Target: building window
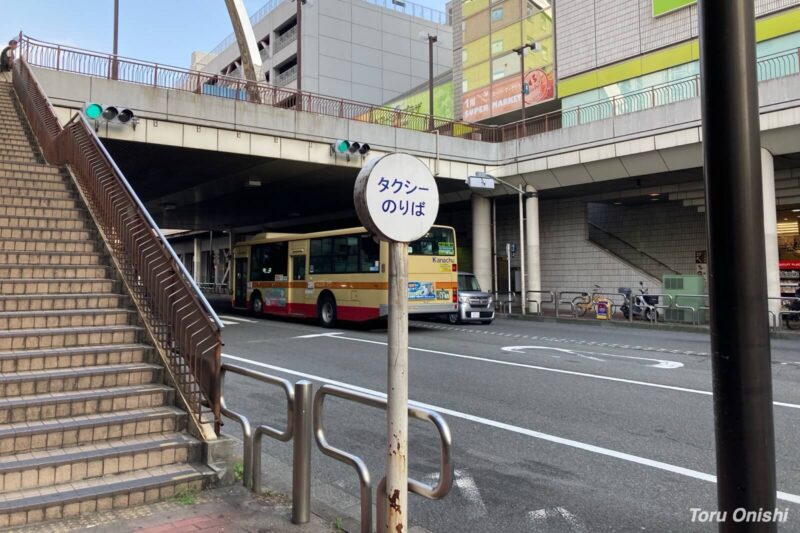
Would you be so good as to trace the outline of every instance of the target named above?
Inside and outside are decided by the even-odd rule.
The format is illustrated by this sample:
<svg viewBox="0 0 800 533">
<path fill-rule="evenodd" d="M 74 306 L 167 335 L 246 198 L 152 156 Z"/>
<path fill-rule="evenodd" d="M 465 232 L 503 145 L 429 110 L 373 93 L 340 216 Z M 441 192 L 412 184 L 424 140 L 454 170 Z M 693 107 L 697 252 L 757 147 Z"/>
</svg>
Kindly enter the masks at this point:
<svg viewBox="0 0 800 533">
<path fill-rule="evenodd" d="M 504 46 L 503 39 L 497 39 L 492 42 L 491 47 L 491 52 L 493 55 L 496 54 L 503 52 L 504 48 Z"/>
<path fill-rule="evenodd" d="M 494 22 L 498 22 L 502 20 L 503 18 L 503 7 L 500 7 L 492 9 L 491 14 L 491 21 Z"/>
<path fill-rule="evenodd" d="M 468 51 L 464 49 L 462 49 L 462 64 L 466 64 L 468 61 Z"/>
<path fill-rule="evenodd" d="M 496 81 L 501 79 L 505 77 L 505 69 L 502 67 L 495 67 L 493 70 L 492 77 L 492 81 Z"/>
</svg>

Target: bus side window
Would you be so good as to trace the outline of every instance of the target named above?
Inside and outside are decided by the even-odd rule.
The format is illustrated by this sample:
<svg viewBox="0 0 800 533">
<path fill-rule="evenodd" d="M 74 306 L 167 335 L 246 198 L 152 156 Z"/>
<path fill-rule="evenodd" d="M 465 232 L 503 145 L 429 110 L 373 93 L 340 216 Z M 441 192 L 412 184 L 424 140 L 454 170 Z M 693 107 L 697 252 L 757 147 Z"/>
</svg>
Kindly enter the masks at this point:
<svg viewBox="0 0 800 533">
<path fill-rule="evenodd" d="M 306 256 L 292 256 L 293 279 L 295 281 L 300 281 L 305 280 L 305 268 Z"/>
<path fill-rule="evenodd" d="M 274 281 L 282 277 L 285 279 L 288 268 L 288 243 L 284 242 L 271 243 L 253 246 L 251 253 L 251 281 Z"/>
</svg>

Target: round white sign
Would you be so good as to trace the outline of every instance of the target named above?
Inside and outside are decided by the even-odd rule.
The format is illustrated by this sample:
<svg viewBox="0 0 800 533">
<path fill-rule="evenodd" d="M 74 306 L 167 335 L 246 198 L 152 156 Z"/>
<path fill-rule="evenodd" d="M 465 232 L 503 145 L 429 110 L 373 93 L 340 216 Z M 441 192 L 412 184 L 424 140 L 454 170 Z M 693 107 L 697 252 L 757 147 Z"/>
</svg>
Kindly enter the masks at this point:
<svg viewBox="0 0 800 533">
<path fill-rule="evenodd" d="M 383 240 L 408 243 L 423 237 L 430 229 L 437 217 L 439 205 L 439 196 L 436 182 L 429 168 L 421 160 L 408 154 L 394 153 L 371 160 L 360 172 L 356 180 L 354 195 L 355 206 L 360 219 L 364 226 Z"/>
</svg>

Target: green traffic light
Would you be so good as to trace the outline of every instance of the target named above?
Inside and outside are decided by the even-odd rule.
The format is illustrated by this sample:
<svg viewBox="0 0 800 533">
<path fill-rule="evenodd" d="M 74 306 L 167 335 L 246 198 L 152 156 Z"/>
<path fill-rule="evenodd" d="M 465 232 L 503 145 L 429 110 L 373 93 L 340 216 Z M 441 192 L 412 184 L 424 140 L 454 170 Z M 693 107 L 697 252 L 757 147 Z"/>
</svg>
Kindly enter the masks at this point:
<svg viewBox="0 0 800 533">
<path fill-rule="evenodd" d="M 86 106 L 85 112 L 86 116 L 90 119 L 98 119 L 102 115 L 103 109 L 101 105 L 95 103 L 91 103 Z"/>
<path fill-rule="evenodd" d="M 336 148 L 338 153 L 346 153 L 350 147 L 350 143 L 348 141 L 344 140 L 340 140 L 337 144 Z"/>
</svg>

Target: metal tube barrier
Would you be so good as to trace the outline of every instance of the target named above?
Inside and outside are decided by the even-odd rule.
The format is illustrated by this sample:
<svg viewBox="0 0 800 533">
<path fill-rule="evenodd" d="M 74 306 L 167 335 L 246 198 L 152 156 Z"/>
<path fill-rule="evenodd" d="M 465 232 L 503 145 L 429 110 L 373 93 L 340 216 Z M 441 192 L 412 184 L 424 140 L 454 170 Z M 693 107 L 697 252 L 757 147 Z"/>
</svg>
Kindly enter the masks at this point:
<svg viewBox="0 0 800 533">
<path fill-rule="evenodd" d="M 361 498 L 361 533 L 372 533 L 372 497 L 370 472 L 364 461 L 359 457 L 328 444 L 324 429 L 323 414 L 325 396 L 332 396 L 384 410 L 388 407 L 386 396 L 361 393 L 350 389 L 331 385 L 324 385 L 315 393 L 313 408 L 313 427 L 317 444 L 322 453 L 355 469 L 359 478 Z M 448 425 L 442 416 L 433 411 L 413 405 L 409 405 L 409 416 L 421 420 L 430 421 L 436 428 L 439 434 L 441 446 L 440 465 L 438 483 L 433 487 L 409 478 L 408 483 L 408 491 L 430 499 L 439 499 L 447 495 L 451 488 L 453 480 L 452 439 Z M 384 498 L 379 498 L 378 503 L 378 531 L 382 532 L 381 524 L 385 524 Z M 385 491 L 385 477 L 378 486 Z"/>
<path fill-rule="evenodd" d="M 243 485 L 257 493 L 261 493 L 261 442 L 264 435 L 283 442 L 294 439 L 293 468 L 293 485 L 292 518 L 294 523 L 305 523 L 309 520 L 310 499 L 310 404 L 312 385 L 309 381 L 298 381 L 294 391 L 290 381 L 235 365 L 225 363 L 221 366 L 220 383 L 220 392 L 221 414 L 226 417 L 239 423 L 243 432 Z M 266 425 L 261 425 L 253 429 L 247 417 L 228 408 L 224 396 L 225 377 L 228 372 L 236 374 L 281 388 L 286 396 L 287 404 L 287 426 L 282 430 Z M 297 404 L 294 398 L 299 398 Z"/>
<path fill-rule="evenodd" d="M 516 298 L 515 292 L 495 292 L 494 295 L 495 305 L 495 309 L 503 310 L 504 306 L 507 306 L 507 309 L 506 313 L 510 315 L 512 312 L 512 305 Z M 506 297 L 506 300 L 501 299 L 502 295 Z"/>
<path fill-rule="evenodd" d="M 694 307 L 687 305 L 683 305 L 683 306 L 678 303 L 681 298 L 698 298 L 707 299 L 708 295 L 679 294 L 675 296 L 675 308 L 680 309 L 686 309 L 692 311 L 693 317 L 692 323 L 695 325 L 700 325 L 700 319 L 699 312 L 703 310 L 710 310 L 710 307 L 706 305 L 701 305 Z"/>
<path fill-rule="evenodd" d="M 526 291 L 526 296 L 525 304 L 536 304 L 537 310 L 535 313 L 541 316 L 543 313 L 542 304 L 554 304 L 556 300 L 556 295 L 555 291 L 531 290 Z M 551 297 L 547 300 L 542 300 L 532 299 L 527 296 L 532 294 L 539 295 L 548 295 Z"/>
<path fill-rule="evenodd" d="M 582 296 L 585 292 L 577 291 L 562 291 L 558 293 L 558 301 L 555 306 L 556 308 L 556 316 L 558 319 L 561 304 L 566 304 L 570 305 L 573 317 L 577 317 L 577 312 L 575 304 L 572 301 L 575 296 Z M 566 300 L 562 296 L 567 295 L 573 296 L 574 297 Z"/>
<path fill-rule="evenodd" d="M 776 318 L 770 310 L 769 313 L 773 317 L 776 331 L 781 331 L 783 326 L 784 321 L 787 321 L 787 328 L 788 326 L 788 317 L 797 315 L 800 321 L 800 310 L 793 310 L 786 308 L 788 309 L 780 311 Z M 768 297 L 768 300 L 780 300 L 785 307 L 788 302 L 800 302 L 800 297 Z M 800 329 L 800 322 L 798 326 Z"/>
</svg>

